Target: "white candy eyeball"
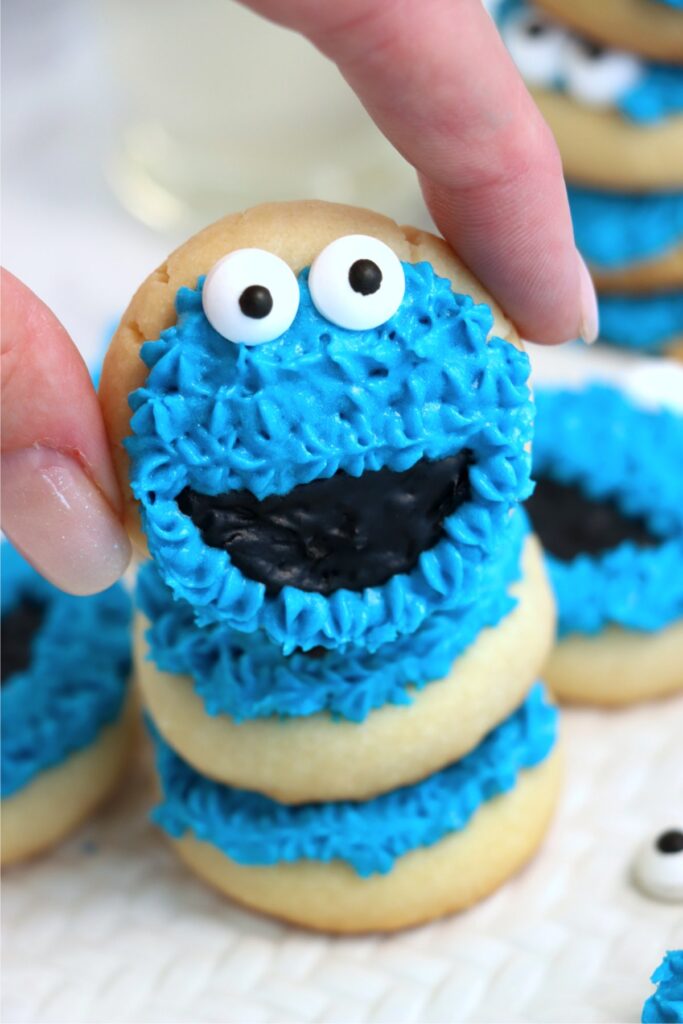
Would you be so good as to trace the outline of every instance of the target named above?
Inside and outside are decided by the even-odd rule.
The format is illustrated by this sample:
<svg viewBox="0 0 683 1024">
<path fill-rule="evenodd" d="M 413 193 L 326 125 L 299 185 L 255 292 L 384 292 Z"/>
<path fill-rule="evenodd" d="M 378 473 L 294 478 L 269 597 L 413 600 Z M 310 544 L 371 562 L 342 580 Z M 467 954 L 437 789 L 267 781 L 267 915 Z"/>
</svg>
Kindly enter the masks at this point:
<svg viewBox="0 0 683 1024">
<path fill-rule="evenodd" d="M 274 340 L 284 333 L 291 325 L 297 313 L 300 297 L 298 282 L 291 268 L 279 257 L 267 251 L 255 248 L 246 248 L 231 252 L 216 263 L 207 275 L 202 292 L 203 310 L 211 326 L 228 341 L 253 346 Z"/>
<path fill-rule="evenodd" d="M 349 235 L 337 239 L 324 248 L 312 264 L 309 275 L 309 287 L 312 301 L 319 313 L 332 323 L 349 330 L 363 330 L 375 328 L 390 319 L 400 306 L 405 292 L 405 276 L 400 260 L 389 246 L 374 237 L 362 235 Z"/>
<path fill-rule="evenodd" d="M 636 56 L 622 51 L 605 49 L 598 45 L 574 38 L 567 49 L 565 67 L 565 79 L 567 92 L 582 103 L 593 106 L 609 106 L 614 104 L 630 89 L 637 84 L 643 73 L 642 64 Z"/>
<path fill-rule="evenodd" d="M 660 833 L 642 846 L 637 855 L 634 865 L 634 877 L 640 888 L 648 895 L 660 900 L 672 902 L 683 902 L 683 829 L 673 828 Z"/>
<path fill-rule="evenodd" d="M 567 32 L 553 22 L 536 12 L 527 10 L 522 12 L 504 25 L 502 31 L 503 38 L 513 59 L 524 79 L 531 85 L 545 86 L 553 84 L 562 74 L 565 53 L 569 38 Z"/>
</svg>

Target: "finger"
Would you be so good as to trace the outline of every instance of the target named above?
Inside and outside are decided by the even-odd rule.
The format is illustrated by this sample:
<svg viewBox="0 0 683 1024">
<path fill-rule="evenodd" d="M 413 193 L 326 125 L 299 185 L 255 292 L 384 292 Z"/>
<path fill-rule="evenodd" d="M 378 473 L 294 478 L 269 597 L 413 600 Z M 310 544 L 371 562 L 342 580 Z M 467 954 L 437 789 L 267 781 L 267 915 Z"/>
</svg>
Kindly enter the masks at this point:
<svg viewBox="0 0 683 1024">
<path fill-rule="evenodd" d="M 9 272 L 2 271 L 2 344 L 2 528 L 13 543 L 32 564 L 55 585 L 75 594 L 92 594 L 112 584 L 124 571 L 130 559 L 131 546 L 118 515 L 121 502 L 97 398 L 85 364 L 69 336 L 48 308 Z"/>
<path fill-rule="evenodd" d="M 530 340 L 555 343 L 579 336 L 592 341 L 597 334 L 597 306 L 591 279 L 575 247 L 559 154 L 550 132 L 527 91 L 480 0 L 345 0 L 345 4 L 327 4 L 312 0 L 250 0 L 247 5 L 274 20 L 304 33 L 337 65 L 382 131 L 419 173 L 425 197 L 439 230 Z"/>
</svg>

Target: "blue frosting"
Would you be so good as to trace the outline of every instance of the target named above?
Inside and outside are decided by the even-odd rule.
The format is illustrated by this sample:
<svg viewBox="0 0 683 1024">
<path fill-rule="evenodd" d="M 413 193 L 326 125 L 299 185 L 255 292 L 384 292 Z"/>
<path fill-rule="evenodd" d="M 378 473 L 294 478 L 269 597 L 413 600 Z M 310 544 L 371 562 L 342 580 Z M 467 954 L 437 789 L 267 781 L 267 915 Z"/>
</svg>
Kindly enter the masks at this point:
<svg viewBox="0 0 683 1024">
<path fill-rule="evenodd" d="M 683 290 L 641 295 L 623 294 L 603 294 L 598 297 L 601 335 L 601 339 L 625 347 L 655 353 L 664 352 L 668 343 L 683 335 Z"/>
<path fill-rule="evenodd" d="M 120 584 L 92 597 L 75 597 L 61 592 L 37 574 L 7 542 L 0 546 L 2 565 L 2 612 L 8 612 L 25 597 L 45 606 L 43 621 L 33 640 L 30 667 L 4 680 L 0 696 L 2 713 L 0 763 L 1 776 L 0 795 L 7 797 L 24 787 L 41 772 L 60 763 L 71 754 L 91 744 L 104 727 L 115 720 L 121 712 L 131 663 L 129 630 L 131 614 L 131 599 Z"/>
<path fill-rule="evenodd" d="M 662 3 L 675 8 L 683 10 L 683 0 L 657 0 L 657 2 Z"/>
<path fill-rule="evenodd" d="M 683 1020 L 683 950 L 672 950 L 667 953 L 662 962 L 652 975 L 651 980 L 657 986 L 657 990 L 645 1003 L 643 1008 L 642 1019 L 643 1024 L 680 1024 Z"/>
<path fill-rule="evenodd" d="M 683 474 L 681 470 L 683 447 L 683 417 L 668 411 L 652 412 L 635 407 L 622 393 L 602 385 L 593 385 L 582 391 L 539 391 L 536 396 L 538 413 L 534 449 L 534 475 L 579 485 L 588 497 L 614 499 L 624 514 L 644 517 L 652 534 L 663 539 L 658 546 L 642 549 L 627 541 L 600 556 L 581 555 L 567 563 L 548 555 L 548 566 L 558 605 L 560 635 L 571 633 L 597 634 L 609 622 L 634 630 L 655 631 L 683 617 Z"/>
<path fill-rule="evenodd" d="M 515 517 L 518 533 L 500 559 L 492 561 L 482 579 L 477 602 L 462 610 L 433 613 L 413 635 L 403 636 L 374 652 L 351 646 L 328 652 L 324 658 L 312 658 L 298 651 L 286 658 L 261 630 L 247 635 L 219 623 L 197 630 L 191 605 L 174 599 L 152 562 L 142 567 L 138 581 L 138 604 L 152 624 L 147 633 L 152 660 L 162 671 L 190 675 L 209 715 L 227 714 L 238 721 L 271 715 L 304 716 L 324 711 L 355 721 L 363 721 L 372 710 L 388 703 L 407 704 L 413 701 L 408 687 L 422 688 L 427 682 L 447 676 L 453 662 L 485 627 L 496 625 L 517 603 L 509 593 L 509 584 L 519 577 L 520 549 L 527 531 L 526 517 L 520 512 Z"/>
<path fill-rule="evenodd" d="M 292 327 L 276 341 L 253 347 L 230 344 L 212 329 L 201 308 L 202 277 L 196 291 L 184 288 L 177 293 L 177 323 L 141 350 L 150 372 L 144 386 L 131 396 L 133 436 L 126 441 L 131 458 L 131 486 L 139 502 L 151 554 L 173 594 L 192 605 L 198 626 L 220 621 L 241 632 L 263 631 L 288 654 L 297 647 L 361 645 L 373 650 L 419 628 L 431 612 L 464 608 L 477 600 L 479 583 L 489 561 L 503 553 L 515 530 L 510 511 L 529 491 L 530 459 L 524 447 L 530 439 L 533 408 L 527 384 L 528 358 L 509 343 L 495 337 L 487 341 L 493 321 L 490 309 L 452 291 L 450 282 L 437 276 L 429 264 L 403 264 L 407 289 L 401 307 L 386 324 L 369 331 L 346 331 L 323 319 L 311 302 L 305 269 L 300 275 L 300 306 Z M 445 520 L 443 540 L 421 555 L 413 571 L 361 592 L 341 590 L 328 597 L 287 586 L 275 597 L 232 565 L 228 552 L 206 546 L 192 520 L 179 512 L 175 498 L 187 484 L 206 495 L 246 488 L 259 498 L 288 492 L 296 485 L 331 476 L 340 468 L 354 476 L 380 468 L 403 471 L 423 457 L 437 460 L 467 447 L 474 453 L 470 474 L 471 499 Z"/>
<path fill-rule="evenodd" d="M 587 259 L 594 267 L 607 270 L 620 269 L 634 263 L 651 259 L 683 244 L 683 191 L 670 193 L 636 194 L 611 193 L 569 186 L 568 191 L 577 245 Z"/>
<path fill-rule="evenodd" d="M 615 99 L 614 106 L 630 121 L 643 124 L 654 124 L 668 117 L 683 114 L 683 67 L 646 61 L 642 58 L 641 63 L 642 68 L 639 80 Z M 504 30 L 506 22 L 521 10 L 533 6 L 525 0 L 503 0 L 495 13 L 497 22 Z M 568 91 L 566 68 L 560 64 L 557 68 L 555 80 L 549 86 L 560 91 Z M 676 5 L 682 0 L 673 0 Z"/>
<path fill-rule="evenodd" d="M 246 865 L 265 865 L 309 859 L 326 862 L 343 858 L 362 876 L 389 872 L 398 858 L 412 849 L 434 845 L 447 834 L 461 830 L 484 802 L 514 788 L 520 771 L 544 761 L 556 741 L 558 711 L 547 703 L 541 684 L 533 688 L 524 704 L 461 760 L 419 782 L 362 802 L 348 801 L 287 806 L 262 795 L 224 785 L 199 775 L 155 734 L 158 769 L 164 800 L 154 811 L 154 821 L 176 839 L 189 831 L 198 839 L 213 844 L 233 860 Z"/>
</svg>

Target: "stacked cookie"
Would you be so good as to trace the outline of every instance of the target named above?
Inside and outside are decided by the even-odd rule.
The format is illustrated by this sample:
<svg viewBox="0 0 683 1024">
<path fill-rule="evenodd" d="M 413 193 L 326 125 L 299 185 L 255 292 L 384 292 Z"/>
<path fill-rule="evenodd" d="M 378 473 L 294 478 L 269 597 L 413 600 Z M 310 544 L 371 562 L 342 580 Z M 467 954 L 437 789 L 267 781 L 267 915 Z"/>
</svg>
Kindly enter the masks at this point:
<svg viewBox="0 0 683 1024">
<path fill-rule="evenodd" d="M 320 202 L 263 206 L 222 220 L 189 241 L 143 284 L 126 312 L 106 359 L 100 392 L 121 479 L 130 490 L 130 530 L 151 557 L 140 572 L 137 667 L 154 741 L 161 800 L 154 817 L 195 872 L 240 902 L 311 927 L 352 932 L 403 927 L 467 906 L 490 892 L 528 860 L 544 832 L 557 794 L 556 713 L 536 680 L 555 633 L 553 607 L 540 553 L 520 504 L 529 491 L 532 402 L 527 384 L 528 364 L 509 322 L 441 240 L 364 211 Z"/>
<path fill-rule="evenodd" d="M 588 262 L 598 287 L 602 339 L 628 348 L 683 357 L 683 6 L 670 0 L 503 0 L 497 14 L 502 35 L 558 142 L 565 169 L 577 243 Z"/>
</svg>

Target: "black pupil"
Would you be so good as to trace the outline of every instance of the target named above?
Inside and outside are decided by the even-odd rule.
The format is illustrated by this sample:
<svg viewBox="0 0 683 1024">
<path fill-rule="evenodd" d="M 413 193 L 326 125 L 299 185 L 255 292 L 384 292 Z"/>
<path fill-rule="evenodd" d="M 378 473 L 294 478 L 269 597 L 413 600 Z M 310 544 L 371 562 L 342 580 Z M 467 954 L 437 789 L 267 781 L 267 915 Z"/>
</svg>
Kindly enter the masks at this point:
<svg viewBox="0 0 683 1024">
<path fill-rule="evenodd" d="M 45 608 L 43 604 L 28 598 L 23 598 L 17 606 L 1 615 L 0 680 L 5 682 L 14 675 L 28 668 L 31 662 L 32 641 L 44 618 Z"/>
<path fill-rule="evenodd" d="M 350 286 L 355 292 L 365 296 L 376 293 L 381 286 L 382 278 L 382 273 L 379 267 L 372 260 L 366 259 L 358 259 L 350 266 L 348 277 Z"/>
<path fill-rule="evenodd" d="M 546 30 L 546 25 L 539 21 L 532 21 L 527 28 L 528 35 L 533 37 L 537 37 L 544 34 Z"/>
<path fill-rule="evenodd" d="M 273 307 L 273 300 L 270 291 L 265 287 L 261 285 L 250 285 L 241 294 L 239 300 L 239 305 L 242 312 L 245 316 L 254 319 L 261 319 L 267 316 L 271 311 Z"/>
<path fill-rule="evenodd" d="M 658 838 L 656 844 L 657 849 L 664 854 L 673 854 L 683 852 L 683 831 L 673 829 L 662 833 Z"/>
<path fill-rule="evenodd" d="M 590 59 L 594 60 L 600 58 L 604 52 L 604 48 L 598 44 L 587 42 L 584 41 L 583 45 L 586 56 Z"/>
</svg>

